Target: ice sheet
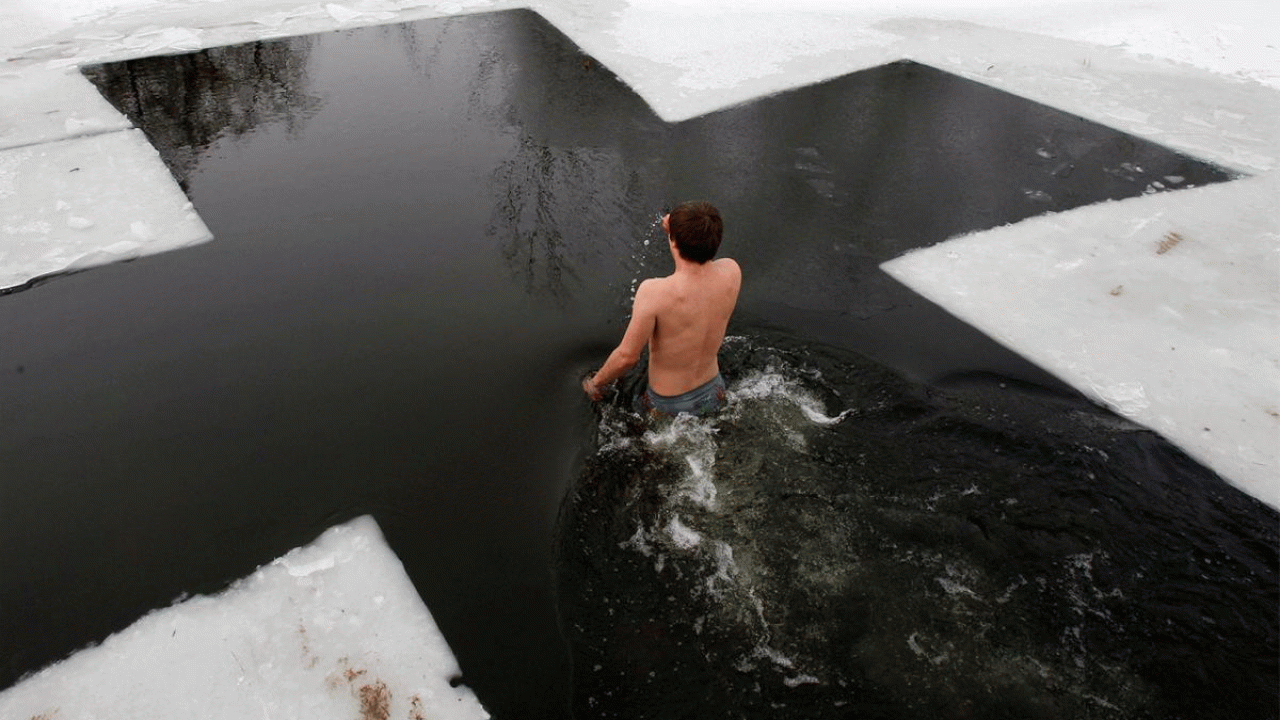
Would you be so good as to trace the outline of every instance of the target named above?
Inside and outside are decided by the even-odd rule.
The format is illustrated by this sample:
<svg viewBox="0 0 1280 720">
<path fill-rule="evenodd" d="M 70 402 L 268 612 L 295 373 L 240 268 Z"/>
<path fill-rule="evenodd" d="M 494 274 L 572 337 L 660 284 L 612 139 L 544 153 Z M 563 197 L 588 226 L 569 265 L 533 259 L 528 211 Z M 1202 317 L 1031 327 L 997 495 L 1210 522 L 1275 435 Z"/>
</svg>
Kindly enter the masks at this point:
<svg viewBox="0 0 1280 720">
<path fill-rule="evenodd" d="M 0 93 L 7 101 L 0 105 L 0 150 L 69 138 L 127 129 L 129 122 L 106 102 L 94 87 L 77 71 L 52 71 L 35 68 L 23 73 L 0 73 Z"/>
<path fill-rule="evenodd" d="M 1090 206 L 952 240 L 890 261 L 881 267 L 899 280 L 1114 410 L 1155 430 L 1241 488 L 1280 508 L 1280 285 L 1280 228 L 1273 205 L 1280 192 L 1273 174 L 1213 186 Z"/>
<path fill-rule="evenodd" d="M 97 135 L 0 150 L 0 289 L 16 286 L 45 275 L 85 268 L 197 244 L 212 237 L 158 155 L 140 130 L 124 130 Z"/>
<path fill-rule="evenodd" d="M 461 671 L 435 623 L 373 519 L 366 516 L 330 529 L 312 544 L 295 550 L 265 566 L 218 596 L 192 598 L 148 615 L 103 643 L 29 677 L 0 695 L 0 718 L 222 718 L 323 719 L 423 717 L 464 720 L 489 717 L 468 687 L 450 685 Z"/>
</svg>

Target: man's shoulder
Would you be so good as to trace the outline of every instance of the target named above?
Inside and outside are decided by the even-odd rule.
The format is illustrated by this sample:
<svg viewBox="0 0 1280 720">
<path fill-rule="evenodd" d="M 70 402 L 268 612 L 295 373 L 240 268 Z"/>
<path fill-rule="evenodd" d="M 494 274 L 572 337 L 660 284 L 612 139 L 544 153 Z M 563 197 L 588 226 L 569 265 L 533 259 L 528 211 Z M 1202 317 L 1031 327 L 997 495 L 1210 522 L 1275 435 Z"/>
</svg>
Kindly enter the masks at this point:
<svg viewBox="0 0 1280 720">
<path fill-rule="evenodd" d="M 660 277 L 653 277 L 642 280 L 637 288 L 637 292 L 645 291 L 646 292 L 659 292 L 670 283 L 671 276 L 664 276 Z"/>
<path fill-rule="evenodd" d="M 670 276 L 665 277 L 654 277 L 643 280 L 638 286 L 634 297 L 637 302 L 650 303 L 660 302 L 665 297 L 670 294 Z"/>
<path fill-rule="evenodd" d="M 742 273 L 740 266 L 733 258 L 719 258 L 713 261 L 724 277 L 736 283 L 741 281 Z"/>
<path fill-rule="evenodd" d="M 712 262 L 718 266 L 740 273 L 741 269 L 737 261 L 732 258 L 727 257 L 723 257 L 712 260 Z"/>
</svg>

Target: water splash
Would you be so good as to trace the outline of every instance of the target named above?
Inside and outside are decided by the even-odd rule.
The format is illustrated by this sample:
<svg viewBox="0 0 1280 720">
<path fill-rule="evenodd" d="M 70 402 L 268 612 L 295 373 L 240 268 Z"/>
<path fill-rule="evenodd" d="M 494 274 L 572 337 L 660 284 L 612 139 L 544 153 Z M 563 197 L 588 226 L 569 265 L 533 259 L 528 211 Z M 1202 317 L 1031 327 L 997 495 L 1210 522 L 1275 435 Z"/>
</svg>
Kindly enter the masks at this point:
<svg viewBox="0 0 1280 720">
<path fill-rule="evenodd" d="M 1195 503 L 1186 474 L 1158 475 L 1176 466 L 1153 445 L 1150 434 L 1085 403 L 1030 404 L 1000 383 L 996 394 L 917 389 L 849 354 L 778 350 L 751 338 L 731 337 L 728 346 L 729 405 L 717 416 L 645 427 L 607 419 L 600 427 L 630 434 L 631 442 L 604 441 L 589 461 L 574 511 L 598 519 L 578 525 L 578 557 L 591 557 L 592 574 L 574 576 L 577 616 L 591 616 L 606 596 L 636 624 L 620 629 L 615 616 L 574 638 L 575 646 L 589 661 L 630 673 L 643 646 L 665 687 L 662 699 L 635 689 L 611 709 L 649 708 L 655 716 L 730 707 L 741 717 L 776 717 L 780 707 L 805 718 L 968 716 L 1142 718 L 1183 706 L 1198 670 L 1181 667 L 1218 652 L 1224 636 L 1242 648 L 1275 624 L 1247 603 L 1232 602 L 1230 612 L 1184 611 L 1180 606 L 1221 603 L 1219 589 L 1202 585 L 1210 575 L 1235 588 L 1251 572 L 1275 572 L 1267 540 L 1236 545 L 1242 558 L 1209 562 L 1221 536 L 1194 537 L 1186 531 L 1218 511 Z M 1275 537 L 1274 523 L 1260 522 L 1245 534 Z M 617 547 L 607 558 L 593 554 L 596 547 Z"/>
</svg>

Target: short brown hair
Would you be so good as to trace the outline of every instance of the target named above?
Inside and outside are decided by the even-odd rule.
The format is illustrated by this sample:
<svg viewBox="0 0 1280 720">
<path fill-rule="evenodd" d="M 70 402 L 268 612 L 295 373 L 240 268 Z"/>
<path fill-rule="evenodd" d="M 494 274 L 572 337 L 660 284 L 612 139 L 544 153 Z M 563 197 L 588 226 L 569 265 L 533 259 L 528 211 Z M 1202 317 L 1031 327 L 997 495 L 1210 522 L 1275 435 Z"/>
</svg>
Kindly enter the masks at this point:
<svg viewBox="0 0 1280 720">
<path fill-rule="evenodd" d="M 723 228 L 723 221 L 717 208 L 709 203 L 700 201 L 693 201 L 680 204 L 670 211 L 668 221 L 669 232 L 679 254 L 684 259 L 701 264 L 711 260 L 715 255 L 722 240 Z"/>
</svg>

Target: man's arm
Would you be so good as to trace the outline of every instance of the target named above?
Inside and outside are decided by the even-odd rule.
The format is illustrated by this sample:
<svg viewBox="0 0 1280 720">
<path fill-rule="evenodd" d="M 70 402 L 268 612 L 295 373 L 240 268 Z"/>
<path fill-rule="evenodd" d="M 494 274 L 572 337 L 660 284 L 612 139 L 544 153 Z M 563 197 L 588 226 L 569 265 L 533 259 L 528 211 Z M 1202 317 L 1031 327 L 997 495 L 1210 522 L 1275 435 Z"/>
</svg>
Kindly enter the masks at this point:
<svg viewBox="0 0 1280 720">
<path fill-rule="evenodd" d="M 638 288 L 633 306 L 631 319 L 620 343 L 611 353 L 602 367 L 591 377 L 583 380 L 583 389 L 594 402 L 603 398 L 603 388 L 618 379 L 634 366 L 653 334 L 656 324 L 657 294 L 658 288 L 653 278 L 642 282 Z"/>
</svg>

